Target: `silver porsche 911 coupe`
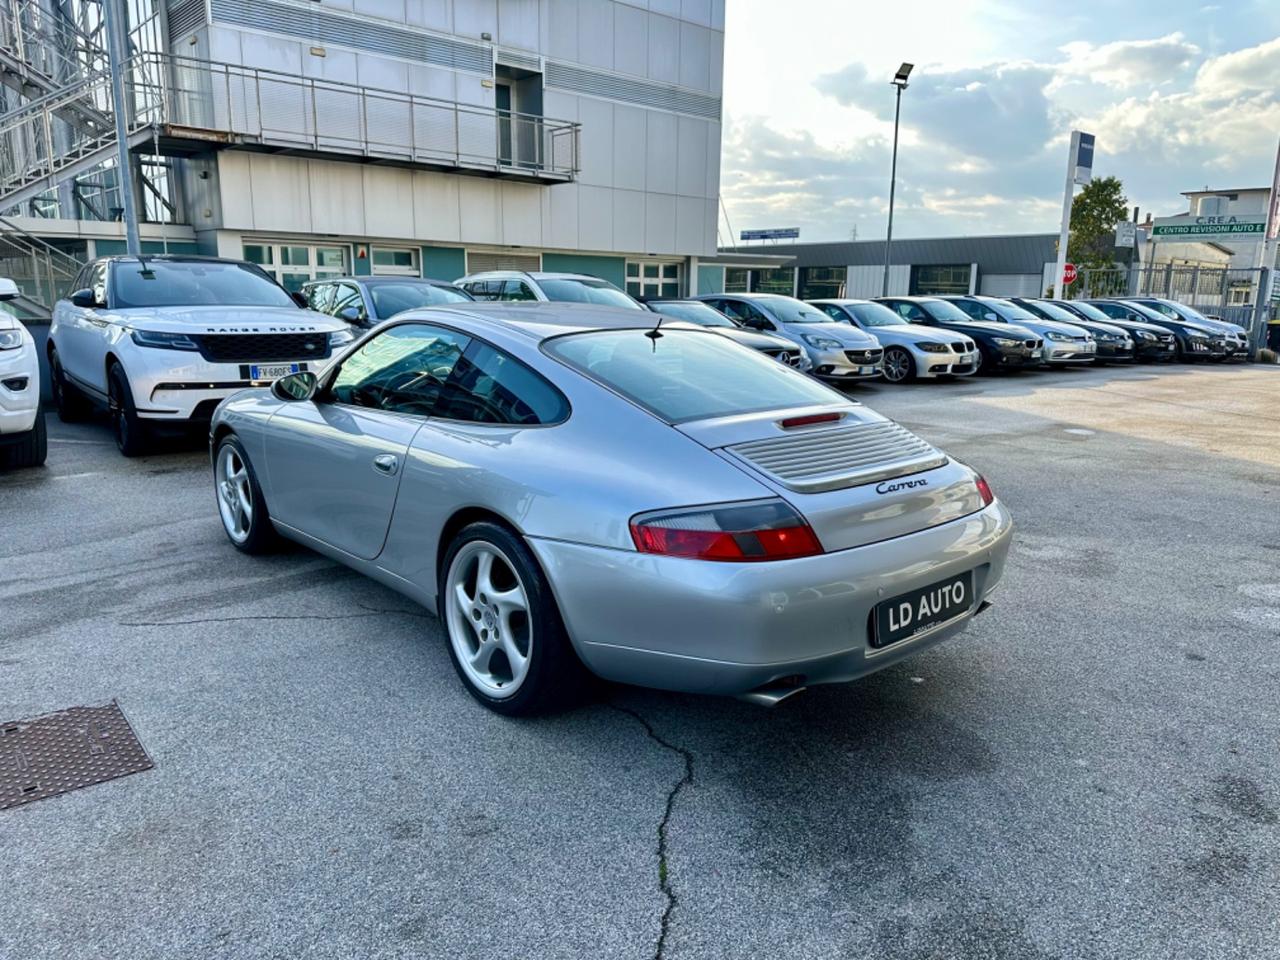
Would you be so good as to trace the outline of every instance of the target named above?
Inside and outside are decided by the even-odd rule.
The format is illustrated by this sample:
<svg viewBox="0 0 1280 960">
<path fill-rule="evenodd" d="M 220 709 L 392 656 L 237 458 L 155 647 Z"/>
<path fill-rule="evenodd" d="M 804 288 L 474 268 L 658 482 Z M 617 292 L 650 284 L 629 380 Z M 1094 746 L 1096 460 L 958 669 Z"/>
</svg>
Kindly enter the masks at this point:
<svg viewBox="0 0 1280 960">
<path fill-rule="evenodd" d="M 478 701 L 504 714 L 528 714 L 572 702 L 592 673 L 611 680 L 682 691 L 729 694 L 770 705 L 812 684 L 850 681 L 929 647 L 960 630 L 981 609 L 1001 576 L 1011 536 L 1010 516 L 981 476 L 893 422 L 807 376 L 702 328 L 597 305 L 511 302 L 436 307 L 405 313 L 362 336 L 319 374 L 299 373 L 224 400 L 212 420 L 211 445 L 218 510 L 230 542 L 246 553 L 265 551 L 281 534 L 369 575 L 440 615 L 457 672 Z"/>
</svg>

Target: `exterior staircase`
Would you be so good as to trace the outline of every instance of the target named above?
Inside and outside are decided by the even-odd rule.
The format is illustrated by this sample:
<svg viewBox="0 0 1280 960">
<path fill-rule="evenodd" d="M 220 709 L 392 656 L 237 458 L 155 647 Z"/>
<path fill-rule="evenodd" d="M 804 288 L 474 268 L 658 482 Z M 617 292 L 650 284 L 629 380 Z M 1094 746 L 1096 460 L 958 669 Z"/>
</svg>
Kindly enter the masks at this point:
<svg viewBox="0 0 1280 960">
<path fill-rule="evenodd" d="M 24 319 L 48 319 L 51 315 L 53 304 L 71 291 L 71 285 L 83 265 L 82 261 L 24 230 L 9 220 L 0 216 L 0 277 L 6 277 L 15 281 L 22 293 L 18 300 L 9 302 Z"/>
</svg>

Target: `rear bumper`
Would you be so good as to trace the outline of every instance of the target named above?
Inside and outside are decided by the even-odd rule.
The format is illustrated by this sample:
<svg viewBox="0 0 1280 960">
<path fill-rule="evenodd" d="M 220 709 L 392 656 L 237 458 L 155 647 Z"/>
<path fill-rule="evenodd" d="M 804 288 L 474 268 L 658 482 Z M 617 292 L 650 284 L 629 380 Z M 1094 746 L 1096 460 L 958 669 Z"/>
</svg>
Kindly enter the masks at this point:
<svg viewBox="0 0 1280 960">
<path fill-rule="evenodd" d="M 549 578 L 576 649 L 589 669 L 606 679 L 666 689 L 721 694 L 744 693 L 781 678 L 801 676 L 805 684 L 848 682 L 928 648 L 961 630 L 1000 579 L 1011 539 L 1012 521 L 998 501 L 967 517 L 904 537 L 815 557 L 761 564 L 720 563 L 673 558 L 531 538 L 530 542 Z M 959 618 L 885 649 L 871 647 L 869 622 L 876 603 L 967 570 L 974 570 L 974 596 L 967 612 Z"/>
</svg>

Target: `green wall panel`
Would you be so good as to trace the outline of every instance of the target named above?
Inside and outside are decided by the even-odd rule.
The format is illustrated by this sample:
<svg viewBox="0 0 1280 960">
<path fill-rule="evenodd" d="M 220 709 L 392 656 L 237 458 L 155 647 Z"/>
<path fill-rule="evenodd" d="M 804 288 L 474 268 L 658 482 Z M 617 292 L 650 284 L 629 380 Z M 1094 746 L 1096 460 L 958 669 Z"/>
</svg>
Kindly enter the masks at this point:
<svg viewBox="0 0 1280 960">
<path fill-rule="evenodd" d="M 126 242 L 122 240 L 96 240 L 96 256 L 103 256 L 123 255 L 128 252 Z M 167 245 L 167 252 L 174 254 L 196 254 L 200 252 L 197 244 L 193 242 L 181 241 L 170 241 Z M 166 252 L 166 245 L 161 241 L 148 241 L 141 241 L 142 250 L 143 254 L 162 254 Z"/>
<path fill-rule="evenodd" d="M 625 258 L 557 253 L 543 253 L 542 262 L 544 271 L 588 274 L 607 281 L 625 290 Z"/>
<path fill-rule="evenodd" d="M 424 277 L 451 282 L 465 275 L 466 271 L 465 251 L 463 248 L 422 246 L 421 251 L 422 272 Z"/>
</svg>

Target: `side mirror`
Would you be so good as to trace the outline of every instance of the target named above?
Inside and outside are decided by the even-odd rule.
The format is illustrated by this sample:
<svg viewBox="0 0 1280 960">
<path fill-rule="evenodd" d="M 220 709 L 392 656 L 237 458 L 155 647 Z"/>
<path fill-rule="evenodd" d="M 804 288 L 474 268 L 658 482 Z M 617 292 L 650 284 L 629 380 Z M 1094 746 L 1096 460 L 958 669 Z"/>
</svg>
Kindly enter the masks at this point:
<svg viewBox="0 0 1280 960">
<path fill-rule="evenodd" d="M 20 295 L 20 291 L 17 285 L 12 279 L 6 278 L 0 278 L 0 301 L 9 301 L 17 299 Z"/>
<path fill-rule="evenodd" d="M 290 296 L 297 305 L 305 309 L 309 309 L 309 303 L 305 294 L 297 291 L 291 291 Z"/>
<path fill-rule="evenodd" d="M 338 313 L 338 318 L 352 324 L 361 324 L 362 318 L 359 310 L 353 306 L 346 306 Z"/>
<path fill-rule="evenodd" d="M 280 400 L 287 402 L 307 401 L 313 398 L 316 392 L 318 384 L 318 378 L 313 372 L 303 371 L 284 376 L 274 381 L 270 388 L 273 396 Z"/>
<path fill-rule="evenodd" d="M 74 291 L 70 296 L 70 301 L 75 307 L 88 309 L 98 306 L 96 299 L 92 290 L 88 288 L 84 288 Z"/>
</svg>

